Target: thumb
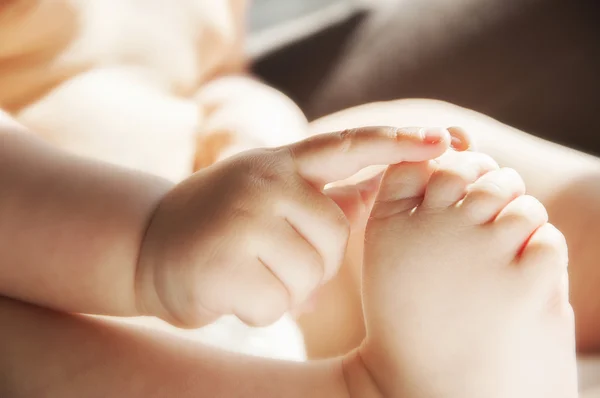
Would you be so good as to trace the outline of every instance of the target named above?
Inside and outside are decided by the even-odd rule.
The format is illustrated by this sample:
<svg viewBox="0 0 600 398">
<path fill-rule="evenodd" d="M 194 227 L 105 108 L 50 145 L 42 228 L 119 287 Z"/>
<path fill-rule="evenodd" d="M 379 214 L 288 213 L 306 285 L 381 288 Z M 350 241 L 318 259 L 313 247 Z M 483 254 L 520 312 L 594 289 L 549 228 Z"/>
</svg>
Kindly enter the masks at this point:
<svg viewBox="0 0 600 398">
<path fill-rule="evenodd" d="M 349 221 L 352 228 L 359 228 L 365 225 L 370 213 L 376 199 L 383 173 L 383 171 L 368 179 L 353 185 L 338 186 L 326 189 L 324 192 L 328 197 L 334 201 L 343 212 Z"/>
</svg>

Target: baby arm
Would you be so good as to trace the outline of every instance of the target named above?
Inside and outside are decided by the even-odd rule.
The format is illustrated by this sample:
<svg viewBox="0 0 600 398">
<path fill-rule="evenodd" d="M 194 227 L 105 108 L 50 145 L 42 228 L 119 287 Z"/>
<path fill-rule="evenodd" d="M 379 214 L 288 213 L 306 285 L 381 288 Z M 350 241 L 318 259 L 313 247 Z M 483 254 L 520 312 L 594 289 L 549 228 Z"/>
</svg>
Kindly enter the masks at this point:
<svg viewBox="0 0 600 398">
<path fill-rule="evenodd" d="M 182 397 L 282 397 L 347 398 L 349 394 L 344 381 L 341 359 L 316 362 L 297 363 L 255 358 L 222 352 L 170 334 L 104 319 L 59 313 L 0 297 L 0 341 L 11 343 L 0 345 L 0 396 L 16 398 L 37 397 L 58 398 L 93 397 Z M 361 375 L 364 370 L 359 366 L 353 366 L 353 374 Z"/>
<path fill-rule="evenodd" d="M 65 311 L 131 316 L 138 315 L 135 298 L 134 280 L 139 248 L 152 213 L 161 199 L 171 188 L 171 183 L 156 177 L 69 155 L 50 146 L 2 116 L 0 120 L 0 221 L 0 251 L 2 258 L 0 265 L 0 294 L 17 299 Z"/>
<path fill-rule="evenodd" d="M 333 199 L 322 192 L 325 184 L 348 177 L 367 165 L 435 158 L 449 147 L 450 137 L 446 130 L 371 128 L 320 135 L 289 146 L 246 153 L 201 171 L 175 187 L 158 178 L 71 156 L 56 150 L 15 127 L 7 127 L 2 135 L 0 180 L 3 190 L 0 205 L 0 249 L 4 260 L 0 266 L 0 294 L 62 311 L 125 316 L 154 315 L 183 326 L 200 326 L 224 314 L 234 314 L 250 324 L 267 324 L 277 319 L 286 311 L 303 302 L 316 287 L 333 276 L 341 263 L 349 233 L 348 215 L 363 204 L 365 191 L 359 189 Z"/>
</svg>

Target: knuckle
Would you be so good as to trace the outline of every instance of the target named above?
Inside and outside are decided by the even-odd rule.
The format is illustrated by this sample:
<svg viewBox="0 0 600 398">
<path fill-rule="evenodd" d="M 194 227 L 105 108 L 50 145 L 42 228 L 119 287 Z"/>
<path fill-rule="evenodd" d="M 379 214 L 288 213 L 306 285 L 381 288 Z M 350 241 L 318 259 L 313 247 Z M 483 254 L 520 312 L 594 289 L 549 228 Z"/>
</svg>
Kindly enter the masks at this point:
<svg viewBox="0 0 600 398">
<path fill-rule="evenodd" d="M 307 280 L 308 280 L 310 285 L 316 285 L 320 283 L 324 276 L 325 272 L 325 264 L 323 259 L 321 256 L 316 250 L 312 250 L 311 252 L 306 255 L 303 266 L 305 270 Z"/>
<path fill-rule="evenodd" d="M 287 161 L 291 165 L 295 164 L 298 157 L 298 145 L 286 145 L 278 147 L 266 149 L 281 161 L 283 162 Z M 307 139 L 301 142 L 307 143 L 308 139 Z"/>
<path fill-rule="evenodd" d="M 347 129 L 336 133 L 335 134 L 338 140 L 338 151 L 342 153 L 346 153 L 351 151 L 353 146 L 353 142 L 356 134 L 356 129 Z"/>
<path fill-rule="evenodd" d="M 271 191 L 278 186 L 282 185 L 284 181 L 282 170 L 285 170 L 278 158 L 268 153 L 260 152 L 255 156 L 249 156 L 240 166 L 240 172 L 247 177 L 245 180 L 245 188 L 252 191 L 258 189 L 262 192 Z M 267 190 L 264 188 L 270 188 Z"/>
<path fill-rule="evenodd" d="M 261 192 L 268 192 L 273 193 L 281 183 L 279 176 L 273 173 L 265 172 L 255 174 L 249 182 L 251 185 L 251 187 L 260 189 Z"/>
<path fill-rule="evenodd" d="M 298 156 L 298 150 L 297 145 L 287 145 L 273 148 L 269 148 L 263 149 L 267 152 L 283 167 L 289 167 L 293 169 L 296 160 Z"/>
</svg>

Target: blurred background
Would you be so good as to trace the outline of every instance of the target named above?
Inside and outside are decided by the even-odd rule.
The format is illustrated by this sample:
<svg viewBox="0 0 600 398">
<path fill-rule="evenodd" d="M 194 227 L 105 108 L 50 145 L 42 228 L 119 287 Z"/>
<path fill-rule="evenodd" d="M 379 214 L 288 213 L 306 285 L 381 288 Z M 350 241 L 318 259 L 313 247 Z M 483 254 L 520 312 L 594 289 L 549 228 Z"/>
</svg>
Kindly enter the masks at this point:
<svg viewBox="0 0 600 398">
<path fill-rule="evenodd" d="M 248 46 L 255 74 L 294 99 L 311 119 L 348 107 L 374 101 L 408 98 L 429 98 L 443 100 L 481 112 L 519 129 L 591 153 L 600 154 L 600 129 L 597 124 L 600 107 L 600 3 L 596 0 L 254 0 L 249 21 L 250 38 Z"/>
</svg>

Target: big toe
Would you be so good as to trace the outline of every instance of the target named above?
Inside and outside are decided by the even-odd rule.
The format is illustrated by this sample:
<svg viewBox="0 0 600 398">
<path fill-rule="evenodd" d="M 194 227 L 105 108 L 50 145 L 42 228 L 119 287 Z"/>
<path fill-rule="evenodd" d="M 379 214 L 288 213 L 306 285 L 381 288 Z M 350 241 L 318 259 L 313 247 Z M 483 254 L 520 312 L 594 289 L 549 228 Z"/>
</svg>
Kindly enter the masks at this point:
<svg viewBox="0 0 600 398">
<path fill-rule="evenodd" d="M 379 192 L 374 205 L 371 215 L 374 218 L 385 218 L 414 208 L 421 202 L 431 175 L 436 168 L 436 163 L 433 161 L 411 163 L 407 162 L 389 166 L 386 171 L 381 181 Z"/>
<path fill-rule="evenodd" d="M 564 235 L 557 229 L 552 224 L 546 223 L 535 231 L 523 249 L 518 259 L 518 263 L 526 272 L 532 276 L 531 281 L 536 285 L 553 292 L 562 291 L 561 297 L 568 302 L 567 272 L 568 260 L 568 253 L 566 241 Z"/>
</svg>

